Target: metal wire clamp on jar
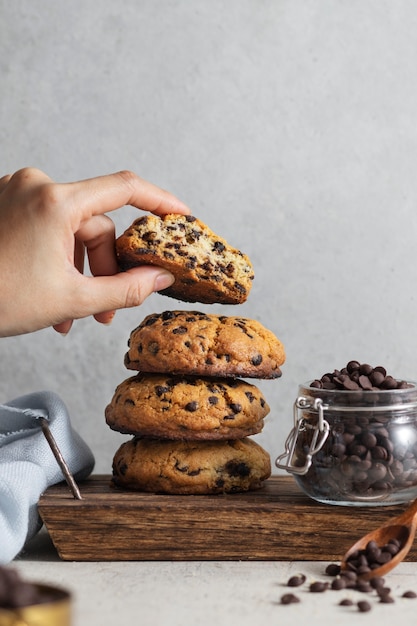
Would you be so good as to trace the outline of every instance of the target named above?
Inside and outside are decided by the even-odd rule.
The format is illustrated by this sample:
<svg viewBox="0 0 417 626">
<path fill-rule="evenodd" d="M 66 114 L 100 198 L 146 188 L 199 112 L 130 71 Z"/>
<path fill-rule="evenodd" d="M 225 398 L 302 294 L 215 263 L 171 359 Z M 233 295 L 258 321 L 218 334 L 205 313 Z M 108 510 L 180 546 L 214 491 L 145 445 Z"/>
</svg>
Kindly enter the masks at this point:
<svg viewBox="0 0 417 626">
<path fill-rule="evenodd" d="M 285 443 L 285 452 L 276 459 L 276 466 L 294 475 L 295 480 L 307 495 L 320 502 L 348 506 L 380 506 L 406 502 L 417 497 L 417 383 L 408 381 L 406 389 L 363 391 L 329 390 L 310 387 L 310 382 L 299 386 L 299 395 L 294 404 L 294 425 Z"/>
</svg>

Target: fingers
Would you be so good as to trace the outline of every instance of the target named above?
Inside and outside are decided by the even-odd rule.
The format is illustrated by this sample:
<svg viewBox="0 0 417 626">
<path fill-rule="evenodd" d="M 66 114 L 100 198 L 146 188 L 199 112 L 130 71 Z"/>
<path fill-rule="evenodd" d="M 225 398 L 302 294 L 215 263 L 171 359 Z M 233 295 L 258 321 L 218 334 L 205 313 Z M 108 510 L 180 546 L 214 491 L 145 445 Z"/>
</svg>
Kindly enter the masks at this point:
<svg viewBox="0 0 417 626">
<path fill-rule="evenodd" d="M 108 311 L 101 313 L 95 314 L 94 317 L 96 321 L 102 324 L 106 325 L 110 325 L 115 316 L 116 311 L 112 310 L 114 311 Z"/>
<path fill-rule="evenodd" d="M 33 168 L 24 168 L 11 175 L 4 176 L 0 180 L 0 193 L 8 194 L 9 198 L 6 206 L 11 207 L 11 206 L 18 207 L 20 212 L 28 212 L 32 211 L 40 190 L 51 188 L 54 184 L 48 176 L 40 170 Z"/>
<path fill-rule="evenodd" d="M 109 325 L 112 321 L 115 315 L 115 311 L 106 311 L 108 312 L 99 313 L 93 316 L 97 322 L 105 325 Z M 73 320 L 67 320 L 53 326 L 54 330 L 64 336 L 68 334 L 71 329 L 73 324 Z"/>
<path fill-rule="evenodd" d="M 113 318 L 115 310 L 140 305 L 151 293 L 168 287 L 174 280 L 173 276 L 161 268 L 146 266 L 119 273 L 115 251 L 115 230 L 113 222 L 105 213 L 129 205 L 160 215 L 169 213 L 190 214 L 190 209 L 173 195 L 140 178 L 133 173 L 125 171 L 73 183 L 55 183 L 43 172 L 34 168 L 24 168 L 13 174 L 0 177 L 1 210 L 0 217 L 7 228 L 2 229 L 14 233 L 12 251 L 22 249 L 29 240 L 34 254 L 28 265 L 32 285 L 41 285 L 50 305 L 28 328 L 35 329 L 51 325 L 62 334 L 69 333 L 74 319 L 93 315 L 98 322 L 106 324 Z M 86 251 L 92 276 L 84 276 L 83 271 Z M 51 298 L 48 290 L 54 289 Z"/>
<path fill-rule="evenodd" d="M 31 188 L 38 187 L 45 184 L 52 183 L 50 177 L 40 170 L 36 168 L 27 167 L 21 169 L 17 171 L 12 175 L 7 178 L 9 178 L 8 182 L 13 185 L 20 187 Z"/>
<path fill-rule="evenodd" d="M 72 326 L 73 322 L 72 320 L 68 320 L 58 324 L 54 325 L 53 328 L 59 333 L 63 335 L 64 335 L 68 334 Z"/>
<path fill-rule="evenodd" d="M 111 219 L 104 215 L 99 215 L 91 218 L 85 222 L 76 234 L 76 254 L 77 252 L 77 247 L 82 248 L 83 261 L 84 259 L 84 251 L 86 248 L 89 261 L 90 270 L 93 276 L 104 276 L 116 274 L 119 268 L 117 262 L 114 245 L 115 237 L 115 228 Z M 97 321 L 103 324 L 110 324 L 114 317 L 116 311 L 112 310 L 95 314 L 94 316 Z M 82 273 L 82 266 L 75 263 L 78 270 Z"/>
<path fill-rule="evenodd" d="M 83 274 L 84 266 L 85 250 L 84 245 L 81 241 L 75 240 L 74 259 L 74 265 L 79 272 Z M 68 334 L 73 324 L 73 320 L 67 320 L 59 324 L 54 325 L 53 328 L 59 333 L 63 335 Z"/>
<path fill-rule="evenodd" d="M 79 306 L 79 314 L 73 317 L 82 317 L 93 314 L 101 323 L 108 323 L 109 317 L 114 310 L 141 305 L 148 296 L 155 292 L 166 288 L 174 282 L 174 277 L 164 269 L 154 266 L 141 266 L 112 276 L 82 277 L 83 284 L 79 291 L 80 295 Z"/>
<path fill-rule="evenodd" d="M 0 194 L 2 191 L 7 185 L 11 178 L 11 175 L 6 175 L 0 178 Z"/>
<path fill-rule="evenodd" d="M 85 250 L 84 243 L 76 238 L 75 240 L 74 257 L 74 265 L 77 270 L 81 273 L 83 273 L 84 269 L 85 254 Z"/>
<path fill-rule="evenodd" d="M 125 205 L 130 205 L 160 215 L 170 213 L 190 214 L 190 209 L 175 196 L 140 178 L 134 173 L 126 171 L 73 183 L 65 184 L 70 191 L 75 208 L 83 207 L 85 217 L 102 214 L 119 208 Z"/>
<path fill-rule="evenodd" d="M 107 325 L 109 325 L 113 319 L 115 315 L 115 311 L 110 311 L 106 312 L 95 314 L 94 317 L 97 322 Z M 64 336 L 68 334 L 71 329 L 73 324 L 73 320 L 67 320 L 63 322 L 53 326 L 54 330 Z"/>
<path fill-rule="evenodd" d="M 66 211 L 70 208 L 77 217 L 80 224 L 83 219 L 115 210 L 125 205 L 131 205 L 143 210 L 161 215 L 169 213 L 190 214 L 190 208 L 172 194 L 142 179 L 132 172 L 126 170 L 107 175 L 71 183 L 55 183 L 43 172 L 35 168 L 24 168 L 11 175 L 5 176 L 0 179 L 0 191 L 10 183 L 26 190 L 45 187 L 50 188 L 51 198 L 58 192 L 59 204 L 66 205 Z"/>
<path fill-rule="evenodd" d="M 79 280 L 80 284 L 77 289 L 78 298 L 71 312 L 74 319 L 86 317 L 92 314 L 99 323 L 108 324 L 112 321 L 116 309 L 133 307 L 141 305 L 148 296 L 155 292 L 160 291 L 170 286 L 174 281 L 174 277 L 164 269 L 154 266 L 143 266 L 110 276 L 86 277 L 80 275 Z M 66 320 L 62 322 L 54 324 L 53 328 L 58 332 L 64 335 L 68 333 L 72 325 L 72 320 Z"/>
<path fill-rule="evenodd" d="M 76 243 L 86 248 L 91 271 L 94 276 L 109 275 L 117 273 L 118 267 L 115 251 L 115 228 L 114 224 L 110 218 L 104 215 L 98 215 L 84 221 L 81 227 L 76 234 Z"/>
</svg>

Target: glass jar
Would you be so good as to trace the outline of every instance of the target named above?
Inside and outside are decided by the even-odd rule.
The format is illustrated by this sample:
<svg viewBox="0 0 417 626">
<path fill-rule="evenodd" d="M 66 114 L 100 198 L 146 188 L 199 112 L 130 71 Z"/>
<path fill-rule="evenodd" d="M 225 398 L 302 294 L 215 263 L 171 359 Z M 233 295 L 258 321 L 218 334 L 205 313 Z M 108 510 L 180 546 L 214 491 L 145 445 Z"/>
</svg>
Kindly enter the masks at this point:
<svg viewBox="0 0 417 626">
<path fill-rule="evenodd" d="M 294 404 L 294 426 L 286 441 L 285 452 L 276 459 L 276 466 L 293 474 L 297 483 L 308 496 L 322 503 L 349 506 L 381 506 L 407 502 L 417 497 L 417 383 L 407 381 L 407 387 L 393 390 L 354 391 L 317 389 L 307 383 L 299 386 L 299 395 Z"/>
</svg>

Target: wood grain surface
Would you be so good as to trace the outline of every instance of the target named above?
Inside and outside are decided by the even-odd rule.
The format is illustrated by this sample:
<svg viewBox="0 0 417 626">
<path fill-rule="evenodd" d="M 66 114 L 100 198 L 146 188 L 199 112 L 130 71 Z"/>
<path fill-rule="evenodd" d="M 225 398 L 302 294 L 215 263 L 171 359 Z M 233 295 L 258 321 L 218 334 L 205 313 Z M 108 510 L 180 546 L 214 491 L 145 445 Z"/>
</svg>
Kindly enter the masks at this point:
<svg viewBox="0 0 417 626">
<path fill-rule="evenodd" d="M 173 560 L 309 560 L 338 561 L 349 547 L 364 534 L 386 522 L 403 511 L 407 505 L 372 507 L 344 507 L 317 503 L 303 494 L 291 477 L 270 477 L 261 490 L 240 494 L 201 496 L 179 496 L 125 491 L 112 487 L 110 476 L 94 475 L 78 485 L 83 499 L 75 500 L 65 483 L 49 488 L 40 498 L 39 511 L 61 559 L 78 561 Z M 414 545 L 406 560 L 417 561 L 417 552 Z"/>
</svg>

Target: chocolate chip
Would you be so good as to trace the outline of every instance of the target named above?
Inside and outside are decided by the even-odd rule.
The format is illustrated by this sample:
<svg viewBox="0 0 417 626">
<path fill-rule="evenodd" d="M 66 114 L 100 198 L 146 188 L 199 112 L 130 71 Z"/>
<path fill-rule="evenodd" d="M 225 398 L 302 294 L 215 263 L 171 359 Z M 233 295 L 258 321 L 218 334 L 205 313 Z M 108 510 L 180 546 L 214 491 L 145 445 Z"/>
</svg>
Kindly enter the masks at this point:
<svg viewBox="0 0 417 626">
<path fill-rule="evenodd" d="M 392 543 L 394 542 L 389 541 L 384 547 L 384 551 L 388 552 L 390 555 L 395 556 L 399 551 L 400 547 L 396 544 Z"/>
<path fill-rule="evenodd" d="M 347 587 L 347 583 L 346 580 L 340 577 L 334 579 L 331 584 L 331 589 L 334 590 L 339 590 L 344 589 Z"/>
<path fill-rule="evenodd" d="M 118 465 L 117 469 L 120 475 L 121 474 L 123 476 L 125 475 L 128 468 L 127 464 L 125 463 L 120 463 L 122 464 Z"/>
<path fill-rule="evenodd" d="M 417 595 L 414 591 L 410 590 L 406 591 L 402 594 L 403 599 L 404 598 L 416 598 L 417 596 Z"/>
<path fill-rule="evenodd" d="M 252 365 L 257 366 L 259 366 L 262 362 L 263 358 L 261 354 L 259 354 L 251 358 L 251 361 Z"/>
<path fill-rule="evenodd" d="M 377 439 L 375 435 L 370 431 L 365 431 L 365 432 L 361 434 L 361 441 L 366 448 L 369 449 L 375 447 L 377 443 Z"/>
<path fill-rule="evenodd" d="M 372 591 L 372 588 L 369 582 L 367 581 L 362 580 L 358 580 L 358 581 L 355 587 L 356 590 L 363 593 L 368 593 Z M 367 568 L 367 571 L 369 571 L 369 568 Z M 361 572 L 364 573 L 366 572 Z"/>
<path fill-rule="evenodd" d="M 196 401 L 191 401 L 185 405 L 184 409 L 189 412 L 194 412 L 198 410 L 199 406 L 198 402 Z"/>
<path fill-rule="evenodd" d="M 243 294 L 245 294 L 247 291 L 245 287 L 240 283 L 236 281 L 235 280 L 234 286 L 236 289 L 238 291 Z"/>
<path fill-rule="evenodd" d="M 354 371 L 359 370 L 360 366 L 360 364 L 358 361 L 352 360 L 353 361 L 349 361 L 346 367 L 347 371 L 350 373 L 352 373 Z"/>
<path fill-rule="evenodd" d="M 300 603 L 300 599 L 294 594 L 288 593 L 281 596 L 281 601 L 280 599 L 281 604 L 286 605 L 294 603 Z"/>
<path fill-rule="evenodd" d="M 158 342 L 154 341 L 148 344 L 148 349 L 150 353 L 154 355 L 158 354 L 159 350 L 159 346 Z"/>
<path fill-rule="evenodd" d="M 339 602 L 340 607 L 341 606 L 353 606 L 353 601 L 351 599 L 347 598 L 343 599 Z"/>
<path fill-rule="evenodd" d="M 381 550 L 380 554 L 376 560 L 377 563 L 382 565 L 387 563 L 391 561 L 392 560 L 392 556 L 388 551 L 382 550 Z"/>
<path fill-rule="evenodd" d="M 321 388 L 323 387 L 323 383 L 319 380 L 317 379 L 311 382 L 310 387 L 315 388 Z"/>
<path fill-rule="evenodd" d="M 197 470 L 192 470 L 187 472 L 188 475 L 191 476 L 196 476 L 200 474 L 201 473 L 201 469 L 195 469 Z"/>
<path fill-rule="evenodd" d="M 192 229 L 190 233 L 189 231 L 186 235 L 186 239 L 187 243 L 192 244 L 199 240 L 201 236 L 201 232 L 198 231 L 194 229 Z"/>
<path fill-rule="evenodd" d="M 249 466 L 246 463 L 233 460 L 230 461 L 225 464 L 225 470 L 231 477 L 235 476 L 236 477 L 245 477 L 249 476 L 251 471 Z"/>
<path fill-rule="evenodd" d="M 375 589 L 381 588 L 384 586 L 385 582 L 384 578 L 376 576 L 377 577 L 373 577 L 370 581 L 371 586 Z"/>
<path fill-rule="evenodd" d="M 374 371 L 370 374 L 369 379 L 372 385 L 376 387 L 380 387 L 385 378 L 386 374 L 384 374 L 380 371 L 377 371 L 375 368 Z"/>
<path fill-rule="evenodd" d="M 369 378 L 365 375 L 360 375 L 358 380 L 359 384 L 362 389 L 368 389 L 368 390 L 372 389 L 373 385 Z"/>
<path fill-rule="evenodd" d="M 343 387 L 345 390 L 352 391 L 356 391 L 360 389 L 360 385 L 355 381 L 348 378 L 346 379 L 345 379 L 343 383 Z"/>
<path fill-rule="evenodd" d="M 165 311 L 160 315 L 161 319 L 165 321 L 173 319 L 176 317 L 176 313 L 173 311 L 167 310 L 169 311 Z M 155 321 L 159 318 L 158 317 L 157 315 Z"/>
<path fill-rule="evenodd" d="M 189 469 L 189 467 L 185 465 L 185 466 L 183 465 L 181 466 L 179 461 L 177 459 L 174 466 L 174 467 L 176 470 L 182 473 L 187 473 Z"/>
<path fill-rule="evenodd" d="M 315 582 L 311 583 L 309 588 L 310 592 L 317 593 L 321 593 L 327 590 L 329 587 L 328 583 L 317 581 Z"/>
<path fill-rule="evenodd" d="M 297 575 L 290 577 L 287 583 L 287 586 L 292 587 L 297 587 L 303 585 L 306 580 L 306 576 L 303 574 L 299 574 L 301 575 Z"/>
<path fill-rule="evenodd" d="M 396 380 L 391 376 L 386 376 L 382 383 L 381 384 L 381 388 L 384 389 L 396 389 L 398 384 Z"/>
<path fill-rule="evenodd" d="M 326 568 L 325 572 L 330 576 L 336 576 L 340 574 L 341 568 L 339 564 L 334 563 L 330 563 Z"/>
<path fill-rule="evenodd" d="M 143 233 L 142 238 L 145 241 L 149 241 L 151 242 L 156 239 L 157 235 L 158 234 L 154 231 L 148 231 Z"/>
<path fill-rule="evenodd" d="M 365 601 L 359 601 L 357 604 L 358 608 L 360 612 L 369 612 L 371 609 L 372 608 L 369 602 Z"/>
<path fill-rule="evenodd" d="M 213 246 L 213 251 L 220 253 L 222 253 L 225 249 L 225 245 L 219 241 L 216 241 Z"/>
<path fill-rule="evenodd" d="M 173 334 L 186 334 L 188 331 L 187 327 L 183 326 L 179 326 L 175 328 L 172 331 Z"/>
<path fill-rule="evenodd" d="M 384 603 L 386 604 L 390 603 L 394 603 L 394 600 L 392 596 L 388 594 L 384 594 L 380 596 L 380 603 Z"/>
</svg>

